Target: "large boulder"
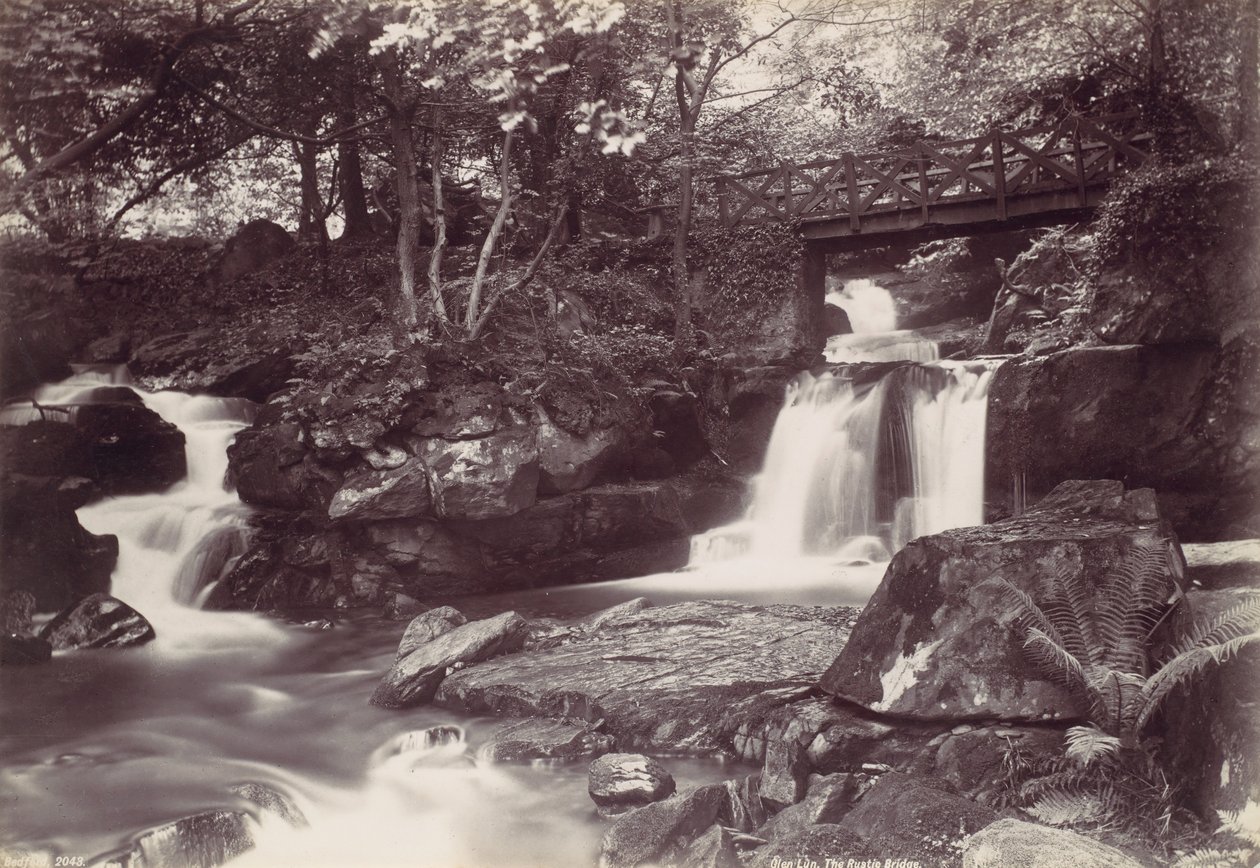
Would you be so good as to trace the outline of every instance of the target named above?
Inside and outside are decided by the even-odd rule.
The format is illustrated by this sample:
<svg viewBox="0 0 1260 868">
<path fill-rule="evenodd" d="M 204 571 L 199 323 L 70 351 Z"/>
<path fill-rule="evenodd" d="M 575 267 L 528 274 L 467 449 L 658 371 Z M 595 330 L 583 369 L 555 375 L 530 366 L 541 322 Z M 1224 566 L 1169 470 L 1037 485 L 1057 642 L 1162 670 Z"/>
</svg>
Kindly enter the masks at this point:
<svg viewBox="0 0 1260 868">
<path fill-rule="evenodd" d="M 1210 822 L 1217 822 L 1217 811 L 1239 811 L 1260 802 L 1260 719 L 1255 712 L 1260 705 L 1260 644 L 1250 644 L 1221 666 L 1209 668 L 1181 687 L 1165 702 L 1163 713 L 1165 719 L 1163 755 L 1171 760 L 1176 778 L 1183 783 L 1193 807 Z M 1233 588 L 1213 591 L 1190 591 L 1174 617 L 1174 634 L 1183 634 L 1237 607 L 1260 602 L 1260 591 L 1248 588 Z"/>
<path fill-rule="evenodd" d="M 339 486 L 339 475 L 319 465 L 308 449 L 304 432 L 299 424 L 290 422 L 249 428 L 239 432 L 228 450 L 230 476 L 242 500 L 252 505 L 299 511 L 309 504 L 325 510 Z"/>
<path fill-rule="evenodd" d="M 215 277 L 218 283 L 227 283 L 259 270 L 279 258 L 286 255 L 297 246 L 289 233 L 280 225 L 266 219 L 255 219 L 241 226 L 226 243 L 221 257 L 215 269 Z"/>
<path fill-rule="evenodd" d="M 657 760 L 641 754 L 611 753 L 602 756 L 592 762 L 588 770 L 588 792 L 602 815 L 610 816 L 669 797 L 676 789 L 674 777 Z"/>
<path fill-rule="evenodd" d="M 425 515 L 430 513 L 432 504 L 427 470 L 420 460 L 412 459 L 395 468 L 363 471 L 348 476 L 333 496 L 328 509 L 329 519 L 376 521 Z"/>
<path fill-rule="evenodd" d="M 417 441 L 416 449 L 428 469 L 435 514 L 444 519 L 483 519 L 512 515 L 532 505 L 536 500 L 539 478 L 537 441 L 534 428 L 517 425 L 474 440 L 453 441 L 439 438 L 423 438 Z"/>
<path fill-rule="evenodd" d="M 0 425 L 0 467 L 32 476 L 65 477 L 92 477 L 94 470 L 92 447 L 82 431 L 66 421 L 36 420 L 23 425 Z"/>
<path fill-rule="evenodd" d="M 519 649 L 526 632 L 526 621 L 514 612 L 506 612 L 492 618 L 465 624 L 426 643 L 399 657 L 373 693 L 370 702 L 381 707 L 400 708 L 427 703 L 431 700 L 449 669 L 457 664 L 474 663 Z"/>
<path fill-rule="evenodd" d="M 58 310 L 49 310 L 18 318 L 5 317 L 0 324 L 0 400 L 6 399 L 45 382 L 62 379 L 71 373 L 69 363 L 83 341 L 83 336 L 73 321 Z"/>
<path fill-rule="evenodd" d="M 975 833 L 965 843 L 962 855 L 962 868 L 1058 868 L 1067 864 L 1077 868 L 1138 868 L 1142 864 L 1114 848 L 1070 831 L 1038 825 L 1007 817 L 994 822 Z"/>
<path fill-rule="evenodd" d="M 1080 577 L 1091 587 L 1123 560 L 1127 552 L 1139 545 L 1169 545 L 1174 538 L 1157 510 L 1153 491 L 1144 489 L 1126 492 L 1121 482 L 1066 482 L 1022 516 L 978 527 L 956 529 L 914 540 L 894 557 L 880 585 L 859 618 L 849 642 L 821 679 L 822 690 L 881 714 L 925 720 L 994 719 L 1022 721 L 1080 717 L 1087 711 L 1074 696 L 1033 669 L 1022 655 L 1022 638 L 1016 626 L 1021 612 L 1000 590 L 1000 578 L 1040 600 L 1042 579 L 1054 573 Z"/>
<path fill-rule="evenodd" d="M 997 370 L 990 385 L 986 457 L 989 501 L 1008 502 L 1015 481 L 1034 499 L 1066 479 L 1111 478 L 1156 489 L 1165 514 L 1181 536 L 1198 542 L 1260 535 L 1257 507 L 1260 488 L 1260 336 L 1246 334 L 1221 347 L 1208 343 L 1078 348 L 1039 357 L 1011 359 Z"/>
<path fill-rule="evenodd" d="M 260 332 L 243 343 L 234 343 L 232 353 L 224 352 L 226 337 L 212 328 L 158 335 L 136 349 L 129 364 L 132 371 L 141 381 L 154 388 L 173 388 L 226 396 L 241 397 L 260 402 L 283 387 L 293 373 L 295 363 L 293 356 L 299 347 L 286 344 L 286 336 L 268 333 L 279 329 L 265 323 L 260 325 Z"/>
<path fill-rule="evenodd" d="M 140 645 L 157 637 L 152 627 L 142 615 L 120 600 L 105 594 L 93 594 L 59 613 L 41 630 L 39 636 L 47 641 L 57 650 L 68 650 L 80 648 L 120 648 Z"/>
<path fill-rule="evenodd" d="M 96 536 L 80 525 L 75 511 L 95 493 L 96 488 L 89 480 L 79 477 L 64 478 L 0 473 L 0 564 L 0 586 L 6 591 L 26 591 L 34 596 L 36 611 L 56 611 L 89 594 L 108 590 L 112 572 L 118 557 L 118 540 L 112 535 Z"/>
<path fill-rule="evenodd" d="M 93 468 L 92 477 L 104 491 L 112 494 L 139 493 L 162 490 L 183 479 L 187 473 L 184 435 L 176 426 L 163 420 L 157 413 L 141 405 L 126 403 L 106 403 L 80 406 L 75 413 L 74 424 L 90 445 Z"/>
</svg>

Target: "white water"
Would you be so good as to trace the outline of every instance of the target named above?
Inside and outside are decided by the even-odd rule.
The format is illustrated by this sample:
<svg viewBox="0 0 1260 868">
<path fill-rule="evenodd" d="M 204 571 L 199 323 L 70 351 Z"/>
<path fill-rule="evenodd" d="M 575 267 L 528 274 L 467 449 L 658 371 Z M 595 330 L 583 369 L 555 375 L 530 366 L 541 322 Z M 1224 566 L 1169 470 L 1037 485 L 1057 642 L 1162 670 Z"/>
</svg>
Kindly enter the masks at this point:
<svg viewBox="0 0 1260 868">
<path fill-rule="evenodd" d="M 848 364 L 819 374 L 802 373 L 790 384 L 771 435 L 763 468 L 755 481 L 751 505 L 743 521 L 695 537 L 692 543 L 691 566 L 711 569 L 715 564 L 753 561 L 763 565 L 789 563 L 816 570 L 818 563 L 842 564 L 883 563 L 913 537 L 983 523 L 985 430 L 988 387 L 996 362 L 939 362 L 936 344 L 909 331 L 871 332 L 871 327 L 895 327 L 891 295 L 870 281 L 849 281 L 843 293 L 830 293 L 828 299 L 848 309 L 856 333 L 832 338 L 827 347 L 828 360 Z M 917 362 L 872 372 L 848 366 L 855 362 Z"/>
</svg>

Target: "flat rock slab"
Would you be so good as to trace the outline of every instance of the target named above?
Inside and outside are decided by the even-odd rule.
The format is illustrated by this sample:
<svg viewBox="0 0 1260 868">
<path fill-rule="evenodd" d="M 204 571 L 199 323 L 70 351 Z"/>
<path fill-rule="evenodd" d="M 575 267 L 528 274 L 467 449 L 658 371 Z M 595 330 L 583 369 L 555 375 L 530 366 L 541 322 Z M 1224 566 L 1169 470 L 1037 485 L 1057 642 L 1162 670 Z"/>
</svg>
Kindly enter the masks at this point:
<svg viewBox="0 0 1260 868">
<path fill-rule="evenodd" d="M 435 701 L 456 710 L 511 716 L 569 717 L 604 722 L 604 731 L 614 736 L 620 749 L 667 750 L 701 753 L 730 749 L 734 731 L 762 719 L 771 709 L 806 695 L 847 640 L 851 609 L 790 606 L 760 607 L 730 602 L 698 601 L 653 608 L 609 619 L 588 633 L 576 635 L 568 644 L 523 652 L 470 666 L 444 679 Z"/>
<path fill-rule="evenodd" d="M 483 757 L 498 762 L 516 762 L 540 759 L 573 760 L 596 756 L 611 749 L 613 744 L 612 737 L 593 731 L 588 727 L 555 720 L 535 719 L 515 723 L 498 730 L 483 749 Z"/>
</svg>

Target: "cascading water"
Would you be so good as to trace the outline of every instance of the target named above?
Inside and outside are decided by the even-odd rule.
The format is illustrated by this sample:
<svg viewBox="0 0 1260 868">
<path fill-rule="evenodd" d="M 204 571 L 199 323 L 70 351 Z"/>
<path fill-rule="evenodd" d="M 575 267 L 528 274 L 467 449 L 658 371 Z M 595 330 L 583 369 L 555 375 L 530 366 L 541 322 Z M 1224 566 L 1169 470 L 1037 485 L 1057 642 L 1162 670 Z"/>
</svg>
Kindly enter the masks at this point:
<svg viewBox="0 0 1260 868">
<path fill-rule="evenodd" d="M 883 562 L 913 537 L 983 522 L 984 446 L 988 386 L 996 363 L 985 361 L 965 362 L 937 361 L 937 345 L 908 331 L 879 333 L 855 329 L 896 324 L 886 315 L 893 307 L 889 293 L 868 281 L 850 281 L 843 296 L 830 294 L 849 311 L 856 333 L 831 339 L 827 354 L 833 365 L 822 372 L 802 372 L 790 385 L 769 442 L 763 469 L 755 480 L 751 505 L 743 521 L 694 538 L 691 562 L 696 568 L 743 558 L 766 564 L 775 560 L 821 558 L 836 562 Z M 877 366 L 854 365 L 854 360 L 891 363 Z"/>
</svg>

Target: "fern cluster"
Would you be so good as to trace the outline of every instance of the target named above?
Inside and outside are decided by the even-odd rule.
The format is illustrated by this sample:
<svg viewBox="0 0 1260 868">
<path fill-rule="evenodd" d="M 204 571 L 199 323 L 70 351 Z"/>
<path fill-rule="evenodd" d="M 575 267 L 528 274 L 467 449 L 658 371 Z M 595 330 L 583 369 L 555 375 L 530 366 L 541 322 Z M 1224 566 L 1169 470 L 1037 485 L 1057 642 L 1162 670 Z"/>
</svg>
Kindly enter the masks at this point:
<svg viewBox="0 0 1260 868">
<path fill-rule="evenodd" d="M 1067 733 L 1064 756 L 1029 758 L 1013 748 L 1007 752 L 1004 801 L 1051 825 L 1114 825 L 1140 828 L 1153 839 L 1165 841 L 1189 828 L 1190 815 L 1177 807 L 1177 792 L 1158 762 L 1155 749 L 1158 739 L 1144 739 L 1147 727 L 1176 688 L 1190 683 L 1208 667 L 1223 662 L 1260 637 L 1260 596 L 1255 596 L 1213 618 L 1197 621 L 1153 660 L 1156 632 L 1185 600 L 1180 588 L 1184 563 L 1174 544 L 1135 546 L 1117 567 L 1092 589 L 1081 574 L 1060 569 L 1043 577 L 1035 598 L 1004 579 L 998 579 L 1004 595 L 1019 610 L 1025 650 L 1032 663 L 1047 677 L 1065 688 L 1088 708 L 1089 725 L 1071 727 Z M 1209 851 L 1195 851 L 1192 856 L 1210 857 Z M 1234 851 L 1221 851 L 1223 859 L 1233 858 Z"/>
<path fill-rule="evenodd" d="M 1194 680 L 1206 667 L 1223 662 L 1260 637 L 1260 595 L 1206 621 L 1199 622 L 1174 642 L 1156 669 L 1151 662 L 1153 636 L 1184 598 L 1176 579 L 1182 573 L 1180 555 L 1170 544 L 1137 546 L 1092 590 L 1081 574 L 1060 568 L 1044 577 L 1039 588 L 1040 602 L 1005 579 L 998 580 L 1007 598 L 1019 609 L 1026 653 L 1041 672 L 1085 703 L 1091 725 L 1068 730 L 1068 756 L 1085 764 L 1138 746 L 1145 729 L 1173 690 Z"/>
</svg>

